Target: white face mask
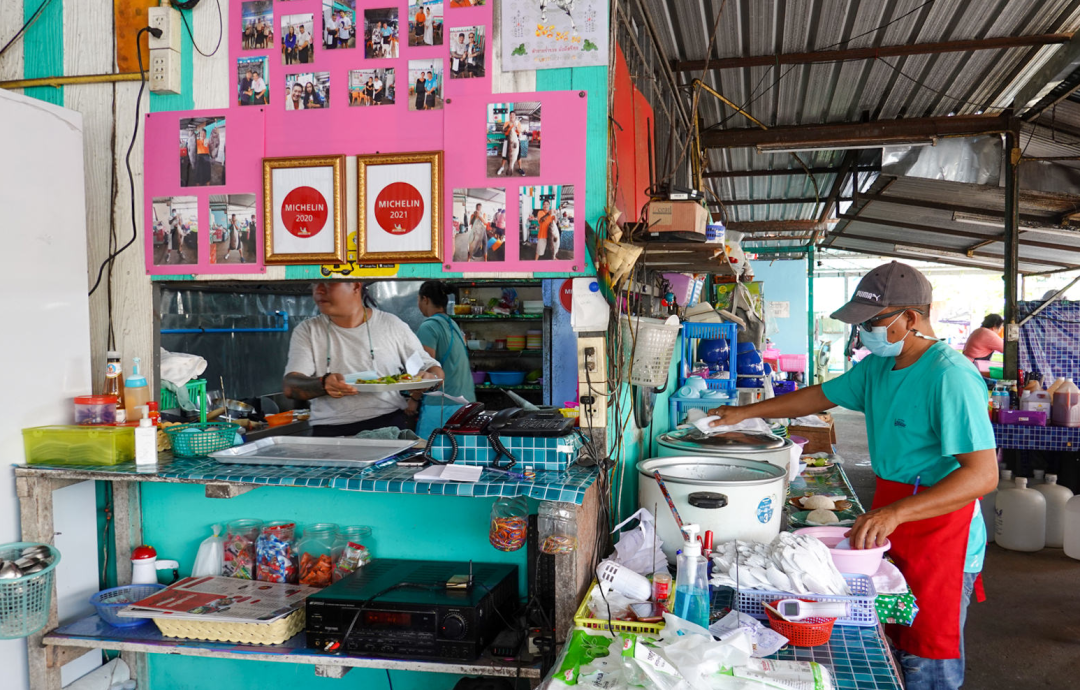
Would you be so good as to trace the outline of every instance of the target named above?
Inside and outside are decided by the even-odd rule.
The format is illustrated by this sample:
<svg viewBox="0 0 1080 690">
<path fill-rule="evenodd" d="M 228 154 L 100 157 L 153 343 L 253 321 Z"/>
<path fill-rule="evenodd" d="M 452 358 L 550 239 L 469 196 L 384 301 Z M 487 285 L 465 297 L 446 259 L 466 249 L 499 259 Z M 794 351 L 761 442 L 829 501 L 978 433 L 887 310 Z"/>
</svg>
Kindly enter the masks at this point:
<svg viewBox="0 0 1080 690">
<path fill-rule="evenodd" d="M 888 329 L 904 314 L 899 314 L 886 326 L 873 326 L 870 331 L 860 328 L 859 334 L 861 343 L 873 354 L 882 357 L 895 357 L 901 355 L 905 337 L 893 343 L 888 341 Z"/>
</svg>

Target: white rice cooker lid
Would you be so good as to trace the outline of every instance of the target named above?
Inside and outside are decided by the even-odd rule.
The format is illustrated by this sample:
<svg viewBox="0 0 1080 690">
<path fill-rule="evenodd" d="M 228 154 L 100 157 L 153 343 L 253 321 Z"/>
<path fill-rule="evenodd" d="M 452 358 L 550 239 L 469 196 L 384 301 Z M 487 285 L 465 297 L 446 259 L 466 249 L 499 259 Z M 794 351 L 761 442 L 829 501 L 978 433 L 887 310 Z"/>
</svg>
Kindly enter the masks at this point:
<svg viewBox="0 0 1080 690">
<path fill-rule="evenodd" d="M 770 463 L 734 457 L 716 456 L 672 456 L 647 459 L 639 462 L 637 467 L 640 474 L 651 477 L 658 470 L 665 482 L 709 486 L 746 486 L 758 484 L 768 484 L 785 478 L 787 474 L 785 470 Z"/>
<path fill-rule="evenodd" d="M 778 449 L 784 447 L 785 439 L 769 433 L 752 431 L 736 431 L 707 435 L 694 428 L 676 430 L 660 436 L 659 442 L 668 447 L 695 452 L 716 452 L 761 451 Z"/>
</svg>

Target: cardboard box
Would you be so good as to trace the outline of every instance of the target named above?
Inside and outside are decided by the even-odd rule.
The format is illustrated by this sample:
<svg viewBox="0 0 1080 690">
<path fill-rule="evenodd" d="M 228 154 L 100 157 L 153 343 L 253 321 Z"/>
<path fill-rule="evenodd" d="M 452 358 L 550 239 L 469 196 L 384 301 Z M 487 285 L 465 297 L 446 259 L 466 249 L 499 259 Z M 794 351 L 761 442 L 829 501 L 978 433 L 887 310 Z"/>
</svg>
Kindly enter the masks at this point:
<svg viewBox="0 0 1080 690">
<path fill-rule="evenodd" d="M 836 442 L 836 437 L 833 419 L 829 413 L 822 413 L 817 415 L 828 423 L 828 427 L 814 427 L 793 425 L 788 427 L 788 436 L 799 436 L 809 439 L 809 443 L 804 447 L 803 454 L 822 453 L 833 453 L 833 446 Z"/>
<path fill-rule="evenodd" d="M 698 234 L 704 238 L 706 234 L 706 227 L 710 220 L 710 214 L 705 206 L 697 202 L 689 201 L 653 201 L 648 204 L 648 233 L 679 232 Z"/>
</svg>

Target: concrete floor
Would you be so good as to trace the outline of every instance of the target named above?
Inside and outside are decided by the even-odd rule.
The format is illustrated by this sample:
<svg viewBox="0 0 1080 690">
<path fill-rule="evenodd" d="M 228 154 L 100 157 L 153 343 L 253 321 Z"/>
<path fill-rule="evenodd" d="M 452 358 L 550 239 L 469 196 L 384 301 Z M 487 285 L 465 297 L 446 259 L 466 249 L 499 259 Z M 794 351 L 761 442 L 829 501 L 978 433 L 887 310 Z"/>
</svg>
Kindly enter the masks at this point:
<svg viewBox="0 0 1080 690">
<path fill-rule="evenodd" d="M 966 633 L 967 668 L 965 688 L 973 690 L 1015 690 L 1021 688 L 1072 688 L 1080 685 L 1080 597 L 1080 562 L 1066 557 L 1061 549 L 1046 549 L 1035 554 L 1011 552 L 990 543 L 983 574 L 988 601 L 970 606 Z M 844 467 L 861 501 L 869 508 L 873 497 L 874 481 L 870 466 L 863 414 L 837 409 L 833 413 L 837 427 L 838 449 L 844 460 Z"/>
</svg>

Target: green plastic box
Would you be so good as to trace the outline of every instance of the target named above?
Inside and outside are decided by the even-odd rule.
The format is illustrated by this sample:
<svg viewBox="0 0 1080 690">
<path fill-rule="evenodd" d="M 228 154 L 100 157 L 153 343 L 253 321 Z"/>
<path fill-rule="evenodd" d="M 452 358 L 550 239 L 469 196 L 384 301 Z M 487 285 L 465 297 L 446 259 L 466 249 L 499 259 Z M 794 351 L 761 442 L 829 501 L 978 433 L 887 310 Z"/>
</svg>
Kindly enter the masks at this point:
<svg viewBox="0 0 1080 690">
<path fill-rule="evenodd" d="M 106 466 L 135 461 L 134 427 L 124 426 L 115 427 L 109 426 L 57 425 L 22 429 L 26 464 L 59 465 L 85 465 Z"/>
</svg>

